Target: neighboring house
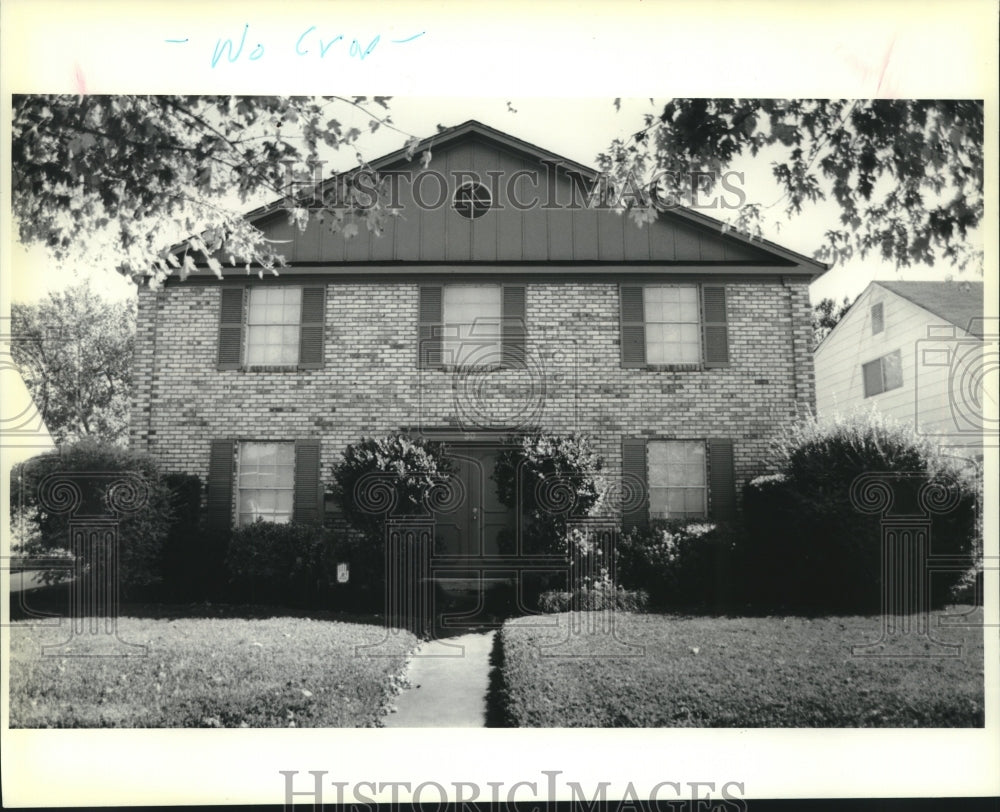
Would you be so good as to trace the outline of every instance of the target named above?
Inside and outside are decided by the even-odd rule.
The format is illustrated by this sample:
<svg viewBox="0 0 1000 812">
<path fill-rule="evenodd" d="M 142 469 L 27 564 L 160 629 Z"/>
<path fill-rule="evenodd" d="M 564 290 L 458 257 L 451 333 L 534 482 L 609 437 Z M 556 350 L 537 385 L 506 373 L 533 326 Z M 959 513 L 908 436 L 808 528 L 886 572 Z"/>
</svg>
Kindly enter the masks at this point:
<svg viewBox="0 0 1000 812">
<path fill-rule="evenodd" d="M 647 497 L 627 503 L 626 525 L 645 523 L 649 517 L 733 517 L 742 483 L 761 472 L 761 460 L 778 425 L 814 405 L 808 285 L 827 267 L 767 241 L 744 239 L 698 211 L 670 210 L 640 228 L 628 216 L 583 204 L 580 189 L 595 182 L 596 172 L 473 121 L 435 135 L 428 167 L 400 151 L 372 163 L 380 173 L 414 173 L 398 186 L 399 217 L 390 217 L 384 234 L 346 238 L 313 222 L 301 233 L 273 208 L 248 215 L 269 237 L 286 243 L 290 267 L 262 278 L 226 266 L 222 281 L 202 265 L 184 281 L 171 277 L 158 291 L 140 285 L 131 443 L 159 459 L 165 470 L 189 471 L 207 480 L 209 518 L 220 527 L 263 518 L 277 521 L 322 519 L 331 468 L 347 445 L 365 436 L 401 431 L 447 441 L 464 483 L 464 502 L 438 524 L 447 551 L 471 557 L 498 553 L 500 536 L 517 522 L 514 513 L 499 503 L 491 476 L 501 436 L 537 430 L 593 435 L 611 473 L 643 484 Z"/>
<path fill-rule="evenodd" d="M 984 422 L 983 399 L 984 352 L 983 282 L 957 281 L 937 282 L 873 281 L 814 352 L 818 414 L 823 417 L 876 407 L 878 411 L 915 425 L 923 433 L 934 435 L 949 453 L 968 458 L 981 457 Z"/>
<path fill-rule="evenodd" d="M 14 465 L 54 449 L 55 444 L 18 368 L 11 362 L 0 362 L 0 389 L 3 393 L 0 403 L 2 410 L 0 437 L 0 468 L 6 478 Z"/>
</svg>

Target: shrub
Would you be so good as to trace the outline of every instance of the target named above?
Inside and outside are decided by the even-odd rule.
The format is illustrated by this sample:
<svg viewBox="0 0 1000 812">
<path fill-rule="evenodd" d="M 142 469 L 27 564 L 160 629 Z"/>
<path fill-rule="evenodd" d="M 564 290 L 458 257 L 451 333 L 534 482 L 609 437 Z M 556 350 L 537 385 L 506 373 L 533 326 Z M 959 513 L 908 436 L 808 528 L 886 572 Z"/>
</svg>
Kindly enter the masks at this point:
<svg viewBox="0 0 1000 812">
<path fill-rule="evenodd" d="M 69 480 L 68 490 L 76 490 L 81 501 L 75 513 L 111 517 L 108 501 L 108 488 L 113 480 L 106 475 L 133 474 L 144 483 L 147 498 L 133 511 L 118 515 L 118 583 L 121 594 L 126 597 L 140 588 L 159 584 L 162 578 L 163 546 L 172 521 L 171 491 L 161 477 L 158 467 L 150 457 L 115 446 L 87 439 L 35 457 L 15 467 L 11 477 L 20 482 L 20 488 L 11 488 L 11 512 L 24 522 L 20 554 L 39 556 L 58 555 L 69 547 L 70 514 L 48 512 L 39 501 L 39 490 L 43 480 L 48 474 L 62 474 Z M 100 545 L 86 546 L 78 551 L 86 568 L 93 563 L 91 556 L 103 554 Z M 52 570 L 43 576 L 48 584 L 64 580 L 70 573 L 65 570 Z"/>
<path fill-rule="evenodd" d="M 976 507 L 978 486 L 974 478 L 945 458 L 931 440 L 907 426 L 873 412 L 825 422 L 811 418 L 792 425 L 773 447 L 773 461 L 781 475 L 754 479 L 744 488 L 744 510 L 747 527 L 746 580 L 754 589 L 753 600 L 763 606 L 779 606 L 821 611 L 877 611 L 881 605 L 881 554 L 882 515 L 863 512 L 853 501 L 851 486 L 860 474 L 883 474 L 895 497 L 894 515 L 921 514 L 918 491 L 933 480 L 951 483 L 958 504 L 947 513 L 931 513 L 931 550 L 935 555 L 974 556 L 976 549 Z M 931 579 L 931 606 L 945 603 L 962 572 L 935 572 Z"/>
<path fill-rule="evenodd" d="M 523 552 L 534 554 L 548 553 L 555 554 L 566 553 L 568 548 L 568 529 L 572 520 L 597 515 L 602 511 L 608 484 L 601 473 L 605 463 L 593 446 L 593 440 L 585 435 L 561 435 L 537 433 L 522 437 L 510 438 L 506 449 L 499 454 L 492 478 L 496 482 L 498 497 L 505 506 L 519 510 L 523 518 Z"/>
<path fill-rule="evenodd" d="M 360 602 L 375 608 L 383 601 L 385 577 L 385 527 L 388 518 L 428 515 L 427 504 L 431 489 L 440 481 L 440 476 L 452 472 L 452 466 L 444 456 L 444 447 L 440 443 L 410 438 L 403 433 L 379 438 L 365 438 L 345 449 L 342 460 L 332 467 L 333 481 L 331 490 L 348 522 L 358 532 L 338 541 L 338 556 L 351 565 L 351 594 Z"/>
<path fill-rule="evenodd" d="M 329 595 L 334 579 L 333 546 L 327 530 L 317 525 L 297 523 L 281 524 L 260 520 L 238 528 L 231 533 L 225 564 L 237 599 L 254 603 L 272 603 L 281 605 L 313 607 L 321 604 Z"/>
<path fill-rule="evenodd" d="M 218 566 L 212 566 L 211 556 L 207 554 L 208 539 L 201 533 L 201 501 L 203 486 L 201 479 L 196 475 L 178 472 L 163 474 L 163 480 L 171 492 L 172 520 L 164 543 L 161 598 L 168 601 L 186 601 L 201 597 L 202 580 L 209 571 L 219 575 Z"/>
<path fill-rule="evenodd" d="M 731 529 L 711 523 L 671 520 L 654 522 L 649 529 L 634 529 L 622 538 L 618 548 L 617 569 L 618 580 L 624 585 L 645 590 L 649 595 L 651 605 L 661 608 L 728 607 L 739 598 L 734 592 L 734 560 L 736 545 Z"/>
<path fill-rule="evenodd" d="M 578 587 L 572 591 L 563 591 L 549 590 L 539 594 L 538 605 L 542 612 L 554 613 L 572 611 L 601 611 L 611 609 L 634 612 L 644 611 L 649 603 L 649 595 L 643 590 L 629 590 L 619 585 L 613 588 L 610 581 L 605 577 L 585 586 Z"/>
</svg>

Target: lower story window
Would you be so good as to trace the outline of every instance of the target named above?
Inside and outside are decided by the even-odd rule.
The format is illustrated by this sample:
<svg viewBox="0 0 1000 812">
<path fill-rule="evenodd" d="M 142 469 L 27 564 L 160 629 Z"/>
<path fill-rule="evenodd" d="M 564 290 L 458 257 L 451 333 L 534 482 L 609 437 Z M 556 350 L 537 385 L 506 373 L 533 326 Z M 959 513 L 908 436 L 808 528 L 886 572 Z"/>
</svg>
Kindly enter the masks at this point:
<svg viewBox="0 0 1000 812">
<path fill-rule="evenodd" d="M 706 447 L 704 441 L 650 441 L 647 446 L 647 468 L 650 517 L 654 519 L 681 519 L 706 517 L 707 511 Z"/>
<path fill-rule="evenodd" d="M 270 443 L 246 442 L 239 444 L 238 463 L 238 522 L 241 526 L 260 519 L 277 523 L 289 523 L 293 513 L 295 444 L 290 442 Z"/>
</svg>

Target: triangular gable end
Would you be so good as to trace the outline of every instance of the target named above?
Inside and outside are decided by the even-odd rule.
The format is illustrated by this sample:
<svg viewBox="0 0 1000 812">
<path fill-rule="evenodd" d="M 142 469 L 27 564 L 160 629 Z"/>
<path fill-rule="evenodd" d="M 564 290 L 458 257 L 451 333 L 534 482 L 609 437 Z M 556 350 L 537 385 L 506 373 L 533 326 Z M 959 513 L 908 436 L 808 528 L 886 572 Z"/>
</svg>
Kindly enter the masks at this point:
<svg viewBox="0 0 1000 812">
<path fill-rule="evenodd" d="M 723 230 L 722 223 L 699 211 L 667 209 L 652 223 L 638 226 L 632 218 L 586 200 L 597 176 L 595 171 L 475 122 L 467 122 L 422 143 L 409 159 L 402 150 L 371 163 L 379 174 L 392 178 L 396 216 L 387 217 L 383 234 L 375 236 L 360 223 L 357 235 L 349 238 L 313 218 L 303 232 L 288 222 L 287 214 L 271 206 L 247 215 L 271 239 L 283 245 L 286 259 L 294 265 L 421 264 L 467 264 L 594 265 L 706 267 L 767 270 L 771 273 L 821 275 L 827 266 L 764 241 L 752 241 Z M 469 181 L 482 183 L 488 191 L 490 207 L 478 218 L 466 218 L 454 208 L 455 189 Z M 426 168 L 420 162 L 422 149 L 430 149 L 432 157 Z M 344 181 L 346 174 L 329 181 L 327 185 Z"/>
</svg>

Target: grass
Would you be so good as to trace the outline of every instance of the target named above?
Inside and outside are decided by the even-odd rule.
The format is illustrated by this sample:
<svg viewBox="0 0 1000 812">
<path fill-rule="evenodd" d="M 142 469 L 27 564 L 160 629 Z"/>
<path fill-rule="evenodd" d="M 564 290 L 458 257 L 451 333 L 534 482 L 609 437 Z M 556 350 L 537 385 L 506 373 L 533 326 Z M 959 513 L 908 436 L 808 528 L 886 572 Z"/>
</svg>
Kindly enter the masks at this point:
<svg viewBox="0 0 1000 812">
<path fill-rule="evenodd" d="M 881 617 L 700 617 L 615 613 L 616 637 L 645 647 L 644 657 L 592 656 L 617 651 L 603 634 L 587 631 L 568 636 L 570 620 L 585 621 L 585 613 L 509 620 L 502 628 L 501 687 L 509 726 L 539 727 L 981 727 L 984 723 L 983 628 L 935 629 L 938 612 L 931 616 L 934 638 L 963 644 L 963 657 L 946 659 L 914 656 L 895 658 L 852 656 L 852 645 L 879 640 Z M 906 634 L 901 645 L 909 655 L 926 654 L 925 641 Z M 562 640 L 568 642 L 555 652 L 562 656 L 541 656 L 544 648 Z M 538 625 L 558 621 L 557 628 Z"/>
<path fill-rule="evenodd" d="M 41 645 L 60 643 L 70 637 L 66 620 L 61 627 L 34 626 L 23 620 L 10 626 L 10 728 L 83 727 L 159 728 L 164 727 L 377 727 L 393 695 L 400 687 L 408 653 L 418 644 L 414 636 L 401 631 L 378 653 L 391 656 L 355 656 L 355 646 L 381 641 L 385 633 L 379 625 L 302 617 L 240 618 L 236 617 L 169 618 L 123 617 L 118 620 L 121 640 L 148 645 L 148 656 L 116 657 L 41 655 Z M 88 634 L 73 639 L 74 653 L 101 653 L 102 641 Z"/>
</svg>

